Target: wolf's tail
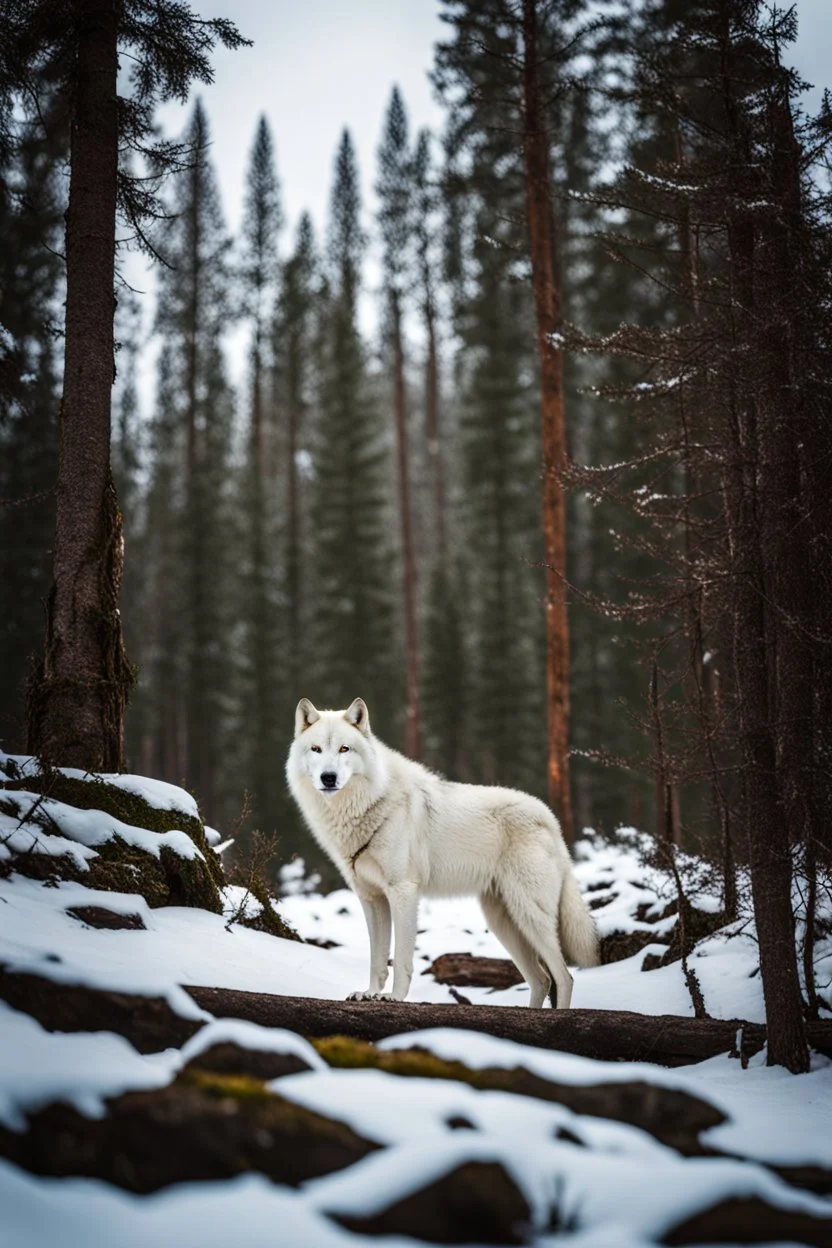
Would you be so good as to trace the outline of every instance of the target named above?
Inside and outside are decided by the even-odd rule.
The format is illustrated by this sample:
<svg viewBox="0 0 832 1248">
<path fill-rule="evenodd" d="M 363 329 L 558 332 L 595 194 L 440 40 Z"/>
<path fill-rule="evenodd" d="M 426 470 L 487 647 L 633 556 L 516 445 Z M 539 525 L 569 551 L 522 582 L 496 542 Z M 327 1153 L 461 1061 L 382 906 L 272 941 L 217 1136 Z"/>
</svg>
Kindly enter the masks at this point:
<svg viewBox="0 0 832 1248">
<path fill-rule="evenodd" d="M 561 947 L 566 961 L 570 965 L 582 967 L 592 967 L 600 964 L 599 940 L 594 920 L 583 898 L 570 865 L 566 873 L 562 887 L 559 914 L 559 927 Z"/>
</svg>

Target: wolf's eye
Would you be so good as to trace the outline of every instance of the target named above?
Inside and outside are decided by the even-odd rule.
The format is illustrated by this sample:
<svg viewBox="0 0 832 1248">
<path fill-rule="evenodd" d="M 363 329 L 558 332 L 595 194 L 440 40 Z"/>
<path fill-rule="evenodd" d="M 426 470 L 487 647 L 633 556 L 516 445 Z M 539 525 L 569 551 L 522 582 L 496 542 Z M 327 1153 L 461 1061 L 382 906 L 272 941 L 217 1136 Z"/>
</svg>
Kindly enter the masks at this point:
<svg viewBox="0 0 832 1248">
<path fill-rule="evenodd" d="M 312 752 L 318 753 L 322 753 L 321 747 L 314 745 L 310 747 Z"/>
<path fill-rule="evenodd" d="M 342 745 L 339 749 L 339 753 L 342 753 L 349 752 L 349 747 L 345 745 Z"/>
</svg>

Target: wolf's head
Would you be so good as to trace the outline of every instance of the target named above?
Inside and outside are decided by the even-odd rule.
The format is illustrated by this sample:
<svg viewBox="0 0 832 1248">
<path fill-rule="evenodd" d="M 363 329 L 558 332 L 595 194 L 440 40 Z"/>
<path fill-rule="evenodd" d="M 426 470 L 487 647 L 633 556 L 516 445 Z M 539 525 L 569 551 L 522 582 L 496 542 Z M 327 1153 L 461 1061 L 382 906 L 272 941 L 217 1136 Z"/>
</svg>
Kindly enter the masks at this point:
<svg viewBox="0 0 832 1248">
<path fill-rule="evenodd" d="M 298 703 L 295 716 L 295 737 L 289 759 L 300 774 L 309 777 L 317 791 L 328 797 L 340 792 L 355 776 L 368 775 L 372 766 L 372 743 L 368 710 L 364 701 L 357 697 L 345 711 L 318 711 L 308 699 L 304 698 Z"/>
</svg>

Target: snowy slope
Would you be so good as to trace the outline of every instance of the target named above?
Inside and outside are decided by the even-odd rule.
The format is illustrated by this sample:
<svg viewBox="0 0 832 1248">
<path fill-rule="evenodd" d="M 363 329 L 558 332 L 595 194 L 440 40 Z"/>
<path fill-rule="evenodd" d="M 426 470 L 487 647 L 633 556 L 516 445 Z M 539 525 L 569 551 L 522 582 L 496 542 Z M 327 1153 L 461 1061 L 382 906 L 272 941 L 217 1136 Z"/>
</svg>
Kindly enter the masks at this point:
<svg viewBox="0 0 832 1248">
<path fill-rule="evenodd" d="M 772 1208 L 832 1218 L 832 1201 L 788 1185 L 770 1167 L 817 1167 L 832 1173 L 832 1063 L 816 1056 L 811 1073 L 797 1078 L 766 1067 L 761 1053 L 744 1069 L 727 1055 L 671 1072 L 645 1063 L 607 1064 L 449 1028 L 392 1037 L 378 1047 L 389 1054 L 416 1045 L 473 1070 L 522 1068 L 556 1084 L 589 1085 L 636 1081 L 685 1092 L 720 1109 L 726 1120 L 703 1134 L 701 1144 L 725 1157 L 685 1157 L 635 1125 L 574 1112 L 563 1105 L 505 1091 L 478 1091 L 467 1083 L 329 1067 L 303 1038 L 228 1019 L 211 1022 L 180 1050 L 142 1056 L 122 1037 L 107 1033 L 51 1034 L 29 1017 L 0 1002 L 0 1129 L 21 1133 L 30 1114 L 58 1100 L 92 1119 L 107 1113 L 106 1100 L 128 1091 L 161 1089 L 215 1043 L 295 1055 L 310 1068 L 269 1085 L 283 1098 L 343 1122 L 382 1148 L 345 1169 L 288 1189 L 252 1173 L 238 1179 L 184 1184 L 141 1198 L 94 1179 L 36 1177 L 0 1160 L 0 1248 L 69 1248 L 144 1245 L 210 1248 L 245 1238 L 246 1248 L 411 1243 L 397 1234 L 377 1238 L 344 1229 L 334 1218 L 369 1217 L 470 1162 L 498 1163 L 524 1196 L 531 1214 L 525 1237 L 537 1245 L 566 1242 L 578 1248 L 652 1245 L 687 1217 L 727 1197 L 760 1198 Z M 175 1011 L 192 1018 L 209 1018 L 180 987 L 194 984 L 335 999 L 366 985 L 367 938 L 360 906 L 346 889 L 325 896 L 304 890 L 293 866 L 294 892 L 280 903 L 281 914 L 304 936 L 334 947 L 280 940 L 200 909 L 150 908 L 140 896 L 97 891 L 77 882 L 43 882 L 13 874 L 0 881 L 0 965 L 60 982 L 166 998 Z M 627 833 L 616 846 L 586 840 L 579 849 L 578 878 L 591 897 L 611 900 L 595 910 L 602 932 L 636 930 L 641 923 L 666 937 L 673 918 L 654 925 L 634 915 L 664 912 L 668 882 L 640 862 L 636 837 Z M 693 1010 L 678 963 L 644 973 L 640 968 L 652 946 L 621 962 L 576 974 L 574 1006 L 691 1015 Z M 763 1019 L 753 928 L 746 921 L 701 943 L 691 958 L 713 1016 Z M 419 971 L 447 951 L 504 957 L 473 900 L 422 903 L 412 1000 L 454 1003 L 448 988 Z M 82 905 L 139 916 L 145 930 L 98 930 L 67 913 Z M 193 813 L 189 795 L 130 776 L 121 781 L 163 808 Z M 63 821 L 75 847 L 97 844 L 96 812 L 83 812 L 85 819 Z M 522 1005 L 528 994 L 523 986 L 499 992 L 465 988 L 473 1003 Z M 712 906 L 704 876 L 697 905 Z M 240 898 L 229 890 L 229 913 Z"/>
</svg>

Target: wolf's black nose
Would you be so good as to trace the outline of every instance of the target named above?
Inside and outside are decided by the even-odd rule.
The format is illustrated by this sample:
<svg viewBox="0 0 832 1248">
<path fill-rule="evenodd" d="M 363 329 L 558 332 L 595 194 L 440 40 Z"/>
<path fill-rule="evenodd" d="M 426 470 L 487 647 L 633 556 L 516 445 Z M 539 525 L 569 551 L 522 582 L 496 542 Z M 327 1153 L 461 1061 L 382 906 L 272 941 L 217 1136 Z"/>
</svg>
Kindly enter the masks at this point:
<svg viewBox="0 0 832 1248">
<path fill-rule="evenodd" d="M 337 775 L 334 773 L 321 773 L 321 780 L 324 788 L 330 789 L 334 788 L 337 782 Z"/>
</svg>

